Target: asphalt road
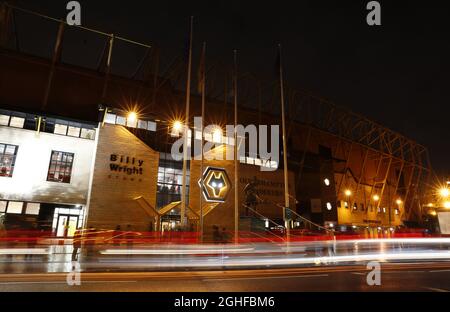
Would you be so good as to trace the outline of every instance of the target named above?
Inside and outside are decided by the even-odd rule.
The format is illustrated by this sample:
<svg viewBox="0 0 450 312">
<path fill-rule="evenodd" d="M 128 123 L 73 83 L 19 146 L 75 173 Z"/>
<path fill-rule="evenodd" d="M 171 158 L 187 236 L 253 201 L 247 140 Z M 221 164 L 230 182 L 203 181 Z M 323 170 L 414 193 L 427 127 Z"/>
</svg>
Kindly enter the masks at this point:
<svg viewBox="0 0 450 312">
<path fill-rule="evenodd" d="M 413 291 L 446 292 L 450 291 L 450 263 L 412 263 L 408 264 L 383 264 L 381 268 L 381 286 L 369 286 L 366 281 L 366 277 L 369 272 L 364 266 L 347 266 L 289 269 L 216 271 L 154 272 L 120 273 L 81 273 L 81 286 L 69 286 L 66 281 L 68 275 L 63 273 L 31 274 L 0 274 L 0 291 L 77 292 L 81 291 L 86 292 L 94 291 L 107 292 L 270 292 L 349 291 Z"/>
</svg>

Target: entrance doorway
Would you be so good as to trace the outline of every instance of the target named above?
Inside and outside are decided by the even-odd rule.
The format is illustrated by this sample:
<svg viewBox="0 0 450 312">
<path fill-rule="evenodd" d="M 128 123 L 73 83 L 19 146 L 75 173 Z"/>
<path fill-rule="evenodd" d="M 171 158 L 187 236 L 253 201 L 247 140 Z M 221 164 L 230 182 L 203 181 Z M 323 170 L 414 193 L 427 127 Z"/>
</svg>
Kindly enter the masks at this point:
<svg viewBox="0 0 450 312">
<path fill-rule="evenodd" d="M 77 228 L 79 217 L 79 216 L 64 215 L 60 214 L 58 216 L 56 232 L 57 237 L 73 237 Z"/>
<path fill-rule="evenodd" d="M 83 227 L 84 213 L 84 208 L 80 205 L 66 205 L 62 207 L 60 206 L 54 208 L 52 226 L 52 232 L 58 237 L 73 237 L 75 233 L 76 229 Z"/>
</svg>

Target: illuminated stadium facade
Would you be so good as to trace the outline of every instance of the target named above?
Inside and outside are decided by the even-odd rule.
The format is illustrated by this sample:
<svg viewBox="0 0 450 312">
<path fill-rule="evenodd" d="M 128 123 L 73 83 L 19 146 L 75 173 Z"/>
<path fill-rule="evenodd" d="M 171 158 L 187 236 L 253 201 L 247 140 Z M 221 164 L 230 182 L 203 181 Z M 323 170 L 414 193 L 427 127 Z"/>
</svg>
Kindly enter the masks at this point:
<svg viewBox="0 0 450 312">
<path fill-rule="evenodd" d="M 50 40 L 53 45 L 49 51 L 32 53 L 10 21 L 12 14 L 27 16 L 22 12 L 5 6 L 1 12 L 0 91 L 0 213 L 6 216 L 6 225 L 12 228 L 36 228 L 50 230 L 61 236 L 71 236 L 77 227 L 113 228 L 130 226 L 135 230 L 171 230 L 179 224 L 182 181 L 182 163 L 171 158 L 170 149 L 177 136 L 173 132 L 174 120 L 183 120 L 185 98 L 178 80 L 184 76 L 185 64 L 181 61 L 172 63 L 163 75 L 158 68 L 158 51 L 149 46 L 98 33 L 95 38 L 106 46 L 102 51 L 86 51 L 86 59 L 99 61 L 78 65 L 64 45 L 86 34 L 91 35 L 90 31 L 53 24 L 57 37 Z M 289 192 L 291 196 L 292 228 L 309 226 L 301 216 L 316 224 L 344 231 L 356 228 L 365 229 L 370 236 L 415 220 L 419 222 L 423 218 L 424 188 L 432 177 L 427 148 L 406 137 L 355 113 L 309 94 L 288 89 L 287 127 L 288 144 Z M 275 164 L 280 168 L 272 173 L 259 170 L 267 162 L 258 155 L 248 155 L 240 160 L 239 186 L 234 185 L 234 165 L 232 161 L 205 161 L 204 168 L 216 168 L 216 172 L 201 171 L 200 161 L 189 161 L 187 193 L 189 227 L 196 230 L 202 212 L 206 228 L 216 225 L 232 230 L 233 226 L 234 200 L 226 194 L 238 187 L 240 191 L 239 206 L 241 230 L 254 230 L 256 218 L 266 227 L 268 220 L 283 225 L 282 204 L 284 200 L 283 163 Z M 243 73 L 239 85 L 242 90 L 257 90 L 240 93 L 239 123 L 244 125 L 255 124 L 280 124 L 280 117 L 273 107 L 278 107 L 278 94 L 268 96 L 266 88 L 249 75 Z M 211 82 L 206 107 L 205 123 L 221 125 L 232 124 L 233 108 L 229 97 L 230 85 L 228 76 L 215 67 L 211 75 L 221 77 L 223 83 Z M 249 215 L 244 206 L 244 188 L 252 181 L 258 181 L 258 194 L 265 201 L 257 206 L 258 215 Z M 114 64 L 127 63 L 123 56 L 135 50 L 142 53 L 143 59 L 136 61 L 132 76 Z M 200 98 L 195 92 L 191 98 L 190 120 L 201 115 Z M 210 182 L 209 191 L 201 190 L 198 182 L 204 173 Z M 223 137 L 223 150 L 232 147 Z M 137 112 L 129 119 L 129 111 Z M 221 153 L 220 147 L 211 152 Z"/>
</svg>

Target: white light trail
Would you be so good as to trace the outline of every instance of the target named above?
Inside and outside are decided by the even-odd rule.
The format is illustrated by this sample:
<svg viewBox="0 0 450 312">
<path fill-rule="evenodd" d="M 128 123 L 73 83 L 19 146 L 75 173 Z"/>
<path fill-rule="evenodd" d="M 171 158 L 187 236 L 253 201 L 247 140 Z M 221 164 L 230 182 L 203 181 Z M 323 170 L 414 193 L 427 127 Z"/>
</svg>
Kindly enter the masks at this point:
<svg viewBox="0 0 450 312">
<path fill-rule="evenodd" d="M 5 249 L 0 249 L 0 255 L 45 255 L 49 254 L 49 253 L 47 249 L 39 248 L 9 248 Z"/>
</svg>

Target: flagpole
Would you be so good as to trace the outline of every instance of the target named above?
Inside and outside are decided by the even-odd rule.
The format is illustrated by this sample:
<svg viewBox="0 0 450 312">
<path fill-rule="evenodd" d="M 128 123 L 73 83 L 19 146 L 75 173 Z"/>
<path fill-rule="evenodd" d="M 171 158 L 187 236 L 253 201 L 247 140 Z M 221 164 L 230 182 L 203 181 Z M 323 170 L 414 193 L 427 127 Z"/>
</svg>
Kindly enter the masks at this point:
<svg viewBox="0 0 450 312">
<path fill-rule="evenodd" d="M 201 102 L 202 100 L 201 117 L 202 117 L 201 122 L 201 168 L 200 172 L 201 176 L 200 201 L 200 240 L 203 241 L 204 226 L 203 221 L 204 223 L 203 216 L 203 189 L 204 179 L 203 175 L 204 167 L 204 152 L 203 148 L 204 144 L 204 124 L 205 110 L 206 88 L 206 42 L 203 43 L 202 57 L 200 66 L 203 66 L 199 69 L 202 71 L 201 80 L 201 91 L 202 95 Z"/>
<path fill-rule="evenodd" d="M 285 115 L 284 82 L 282 61 L 282 54 L 281 43 L 278 47 L 279 49 L 279 68 L 280 90 L 280 95 L 282 115 L 282 129 L 283 151 L 284 175 L 284 186 L 285 208 L 283 211 L 283 217 L 285 221 L 286 228 L 287 234 L 287 241 L 289 241 L 290 235 L 290 223 L 289 225 L 290 220 L 287 221 L 286 210 L 290 209 L 289 202 L 289 195 L 288 172 L 287 152 L 286 135 Z"/>
<path fill-rule="evenodd" d="M 181 215 L 181 226 L 183 230 L 185 230 L 186 224 L 186 174 L 187 168 L 188 146 L 189 123 L 190 107 L 191 75 L 192 61 L 193 27 L 193 21 L 194 17 L 191 15 L 190 22 L 189 49 L 188 64 L 187 82 L 186 89 L 186 103 L 185 116 L 184 129 L 183 162 L 182 182 Z"/>
<path fill-rule="evenodd" d="M 234 79 L 233 83 L 234 95 L 234 177 L 234 186 L 235 214 L 235 218 L 234 223 L 235 231 L 234 235 L 236 245 L 239 241 L 239 207 L 238 198 L 239 192 L 238 194 L 239 188 L 239 175 L 238 168 L 239 164 L 238 155 L 238 139 L 237 126 L 238 122 L 237 89 L 237 78 L 238 74 L 237 63 L 237 50 L 234 50 Z"/>
</svg>

